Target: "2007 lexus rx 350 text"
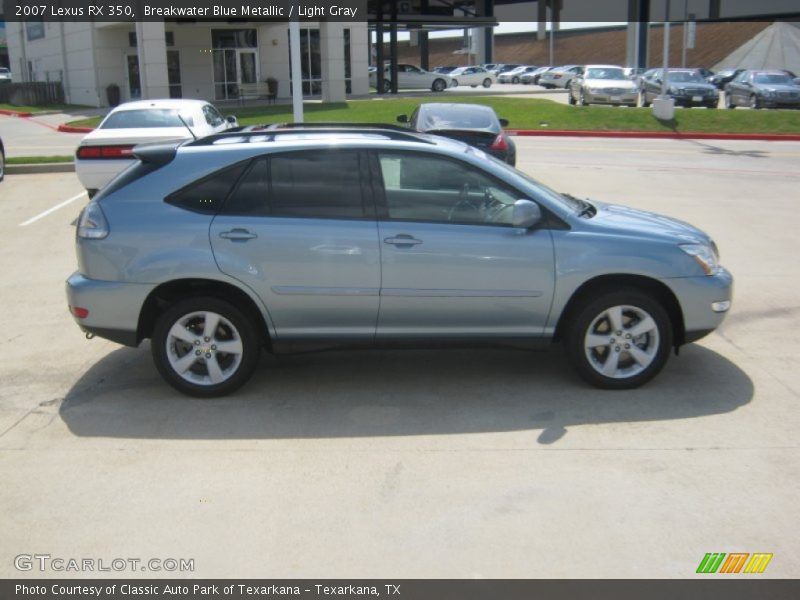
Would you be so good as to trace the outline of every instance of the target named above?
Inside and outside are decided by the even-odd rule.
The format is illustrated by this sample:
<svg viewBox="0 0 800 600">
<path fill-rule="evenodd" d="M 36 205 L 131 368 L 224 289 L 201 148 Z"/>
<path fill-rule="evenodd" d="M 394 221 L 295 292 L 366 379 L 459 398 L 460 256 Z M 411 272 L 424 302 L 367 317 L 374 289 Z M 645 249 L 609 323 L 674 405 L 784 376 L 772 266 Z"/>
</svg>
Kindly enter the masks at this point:
<svg viewBox="0 0 800 600">
<path fill-rule="evenodd" d="M 717 247 L 707 234 L 681 221 L 640 210 L 562 195 L 479 150 L 454 140 L 387 127 L 306 127 L 273 130 L 253 129 L 216 135 L 180 144 L 141 146 L 133 150 L 137 161 L 96 195 L 82 211 L 76 232 L 78 269 L 67 281 L 68 305 L 83 331 L 134 347 L 149 337 L 155 366 L 166 381 L 185 394 L 208 397 L 232 392 L 252 376 L 262 348 L 276 353 L 353 345 L 372 346 L 492 343 L 534 348 L 560 343 L 580 376 L 597 387 L 626 390 L 646 383 L 663 368 L 672 349 L 701 338 L 719 326 L 731 304 L 732 276 L 719 264 Z"/>
</svg>

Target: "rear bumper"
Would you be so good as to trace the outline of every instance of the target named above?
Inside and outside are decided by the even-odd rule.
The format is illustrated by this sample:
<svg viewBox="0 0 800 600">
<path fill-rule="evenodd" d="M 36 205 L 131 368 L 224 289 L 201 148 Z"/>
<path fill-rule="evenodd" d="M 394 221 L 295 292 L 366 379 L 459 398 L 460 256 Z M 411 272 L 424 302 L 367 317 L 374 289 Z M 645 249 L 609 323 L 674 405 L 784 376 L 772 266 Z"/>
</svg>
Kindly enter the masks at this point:
<svg viewBox="0 0 800 600">
<path fill-rule="evenodd" d="M 88 316 L 74 319 L 83 331 L 126 345 L 136 346 L 139 340 L 137 335 L 139 318 L 143 304 L 155 286 L 151 284 L 127 283 L 93 280 L 85 277 L 81 274 L 76 272 L 67 279 L 66 286 L 67 303 L 71 307 L 79 307 L 88 310 Z"/>
<path fill-rule="evenodd" d="M 689 343 L 697 340 L 716 329 L 722 322 L 730 309 L 730 305 L 724 310 L 720 310 L 720 303 L 730 303 L 733 295 L 733 276 L 721 266 L 716 274 L 709 276 L 678 278 L 664 280 L 665 284 L 673 291 L 682 309 L 685 333 L 685 341 Z"/>
<path fill-rule="evenodd" d="M 89 189 L 100 190 L 113 179 L 116 175 L 135 162 L 135 159 L 75 159 L 75 171 L 78 178 L 85 189 Z"/>
</svg>

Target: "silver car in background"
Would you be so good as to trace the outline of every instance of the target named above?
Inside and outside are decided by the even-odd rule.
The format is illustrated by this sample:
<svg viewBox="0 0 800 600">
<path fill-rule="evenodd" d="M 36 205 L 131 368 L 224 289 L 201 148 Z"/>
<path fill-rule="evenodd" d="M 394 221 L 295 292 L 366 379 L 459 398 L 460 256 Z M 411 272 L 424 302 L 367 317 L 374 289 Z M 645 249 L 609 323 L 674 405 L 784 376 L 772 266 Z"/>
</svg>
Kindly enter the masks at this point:
<svg viewBox="0 0 800 600">
<path fill-rule="evenodd" d="M 581 74 L 575 76 L 570 82 L 568 104 L 585 106 L 591 104 L 603 104 L 636 106 L 639 98 L 639 87 L 626 73 L 622 67 L 610 65 L 587 65 Z"/>
<path fill-rule="evenodd" d="M 164 379 L 181 392 L 206 397 L 231 393 L 254 373 L 262 347 L 276 353 L 334 347 L 485 343 L 540 349 L 561 341 L 572 364 L 586 381 L 603 388 L 622 389 L 643 385 L 663 368 L 672 349 L 703 337 L 720 324 L 731 305 L 732 277 L 719 263 L 716 245 L 706 233 L 678 220 L 635 209 L 560 194 L 484 152 L 454 140 L 391 127 L 306 125 L 281 129 L 254 128 L 176 145 L 146 146 L 133 151 L 137 162 L 100 192 L 81 212 L 76 239 L 78 270 L 67 280 L 67 303 L 83 331 L 134 347 L 149 337 L 155 365 Z M 531 359 L 532 384 L 535 390 L 536 359 Z"/>
</svg>

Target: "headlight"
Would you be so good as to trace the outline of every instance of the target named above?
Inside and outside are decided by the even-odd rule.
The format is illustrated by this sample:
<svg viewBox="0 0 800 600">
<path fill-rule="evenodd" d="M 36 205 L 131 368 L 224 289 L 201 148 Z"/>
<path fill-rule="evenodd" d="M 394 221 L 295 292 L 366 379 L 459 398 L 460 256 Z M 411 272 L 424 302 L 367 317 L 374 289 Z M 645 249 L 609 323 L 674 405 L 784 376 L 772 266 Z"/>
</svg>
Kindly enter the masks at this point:
<svg viewBox="0 0 800 600">
<path fill-rule="evenodd" d="M 773 91 L 769 90 L 766 90 L 762 92 L 762 96 L 766 98 L 772 98 L 777 94 Z"/>
<path fill-rule="evenodd" d="M 684 244 L 679 246 L 685 253 L 692 257 L 703 270 L 706 275 L 712 275 L 718 270 L 718 256 L 713 245 L 697 244 Z"/>
</svg>

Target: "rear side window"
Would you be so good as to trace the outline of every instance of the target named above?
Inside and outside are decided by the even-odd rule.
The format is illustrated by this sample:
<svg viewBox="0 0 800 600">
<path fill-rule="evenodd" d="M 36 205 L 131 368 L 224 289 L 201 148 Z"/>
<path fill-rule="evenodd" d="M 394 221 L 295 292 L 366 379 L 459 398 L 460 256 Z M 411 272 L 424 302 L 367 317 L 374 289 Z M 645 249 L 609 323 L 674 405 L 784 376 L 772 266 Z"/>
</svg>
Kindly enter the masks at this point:
<svg viewBox="0 0 800 600">
<path fill-rule="evenodd" d="M 216 214 L 231 191 L 247 165 L 246 161 L 224 169 L 189 185 L 165 198 L 167 203 L 195 212 L 207 214 Z"/>
<path fill-rule="evenodd" d="M 223 208 L 223 214 L 318 218 L 361 218 L 365 216 L 364 199 L 362 192 L 361 165 L 360 153 L 355 150 L 318 150 L 272 155 L 255 160 Z"/>
</svg>

